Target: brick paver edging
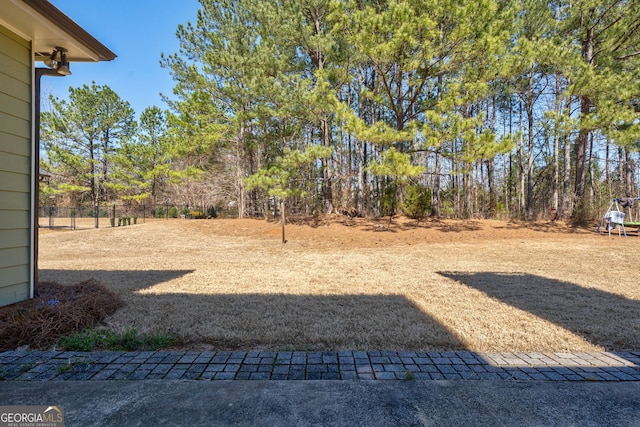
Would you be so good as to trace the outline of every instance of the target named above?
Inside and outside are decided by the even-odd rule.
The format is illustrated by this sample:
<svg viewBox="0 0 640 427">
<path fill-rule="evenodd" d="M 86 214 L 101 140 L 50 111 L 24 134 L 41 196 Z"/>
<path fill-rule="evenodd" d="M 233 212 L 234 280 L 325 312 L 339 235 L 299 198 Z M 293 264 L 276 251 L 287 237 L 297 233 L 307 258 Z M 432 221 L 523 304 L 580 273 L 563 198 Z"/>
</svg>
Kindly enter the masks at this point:
<svg viewBox="0 0 640 427">
<path fill-rule="evenodd" d="M 401 352 L 379 351 L 309 352 L 180 352 L 170 351 L 124 352 L 7 351 L 0 353 L 0 380 L 23 381 L 184 379 L 201 380 L 331 380 L 504 380 L 581 381 L 640 381 L 640 352 L 546 353 L 480 353 L 463 351 L 449 352 Z"/>
</svg>

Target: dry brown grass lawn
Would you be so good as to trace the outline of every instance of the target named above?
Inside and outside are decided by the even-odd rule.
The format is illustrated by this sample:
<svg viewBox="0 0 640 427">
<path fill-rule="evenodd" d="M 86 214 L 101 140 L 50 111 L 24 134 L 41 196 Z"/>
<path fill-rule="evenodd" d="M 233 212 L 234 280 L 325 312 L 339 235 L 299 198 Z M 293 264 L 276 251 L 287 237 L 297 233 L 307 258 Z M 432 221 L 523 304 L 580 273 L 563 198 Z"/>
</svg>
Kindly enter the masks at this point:
<svg viewBox="0 0 640 427">
<path fill-rule="evenodd" d="M 134 327 L 137 331 L 177 334 L 186 340 L 190 348 L 300 350 L 378 349 L 383 350 L 430 350 L 461 349 L 498 352 L 640 350 L 640 239 L 599 236 L 590 229 L 573 229 L 561 223 L 513 223 L 501 221 L 427 221 L 418 225 L 411 221 L 399 221 L 386 231 L 386 222 L 334 218 L 287 226 L 287 245 L 280 243 L 280 225 L 260 220 L 159 220 L 127 227 L 105 228 L 62 232 L 44 232 L 40 238 L 41 279 L 73 284 L 93 277 L 121 296 L 126 305 L 107 319 L 107 327 L 119 332 Z"/>
</svg>

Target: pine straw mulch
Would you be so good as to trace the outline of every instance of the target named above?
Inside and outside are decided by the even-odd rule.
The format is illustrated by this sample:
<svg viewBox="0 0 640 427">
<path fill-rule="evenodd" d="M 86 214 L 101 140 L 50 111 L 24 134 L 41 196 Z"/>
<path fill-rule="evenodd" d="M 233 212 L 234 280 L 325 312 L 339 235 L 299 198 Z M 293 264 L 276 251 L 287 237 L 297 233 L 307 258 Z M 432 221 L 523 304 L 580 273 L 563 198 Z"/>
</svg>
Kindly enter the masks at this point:
<svg viewBox="0 0 640 427">
<path fill-rule="evenodd" d="M 108 315 L 112 314 L 123 305 L 121 297 L 93 279 L 69 286 L 65 286 L 54 282 L 41 282 L 38 288 L 39 296 L 32 299 L 0 308 L 0 352 L 26 346 L 32 349 L 42 349 L 52 345 L 63 336 L 86 329 L 104 320 Z"/>
</svg>

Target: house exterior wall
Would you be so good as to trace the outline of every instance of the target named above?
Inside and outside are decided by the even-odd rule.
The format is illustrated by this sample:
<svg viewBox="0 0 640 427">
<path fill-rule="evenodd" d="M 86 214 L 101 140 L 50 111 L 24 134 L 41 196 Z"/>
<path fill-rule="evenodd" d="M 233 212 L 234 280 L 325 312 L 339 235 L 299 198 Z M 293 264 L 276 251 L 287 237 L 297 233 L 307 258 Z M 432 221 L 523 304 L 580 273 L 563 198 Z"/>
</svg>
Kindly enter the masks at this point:
<svg viewBox="0 0 640 427">
<path fill-rule="evenodd" d="M 31 221 L 32 101 L 32 56 L 30 43 L 0 25 L 0 306 L 28 299 L 31 292 L 31 254 L 32 250 Z"/>
</svg>

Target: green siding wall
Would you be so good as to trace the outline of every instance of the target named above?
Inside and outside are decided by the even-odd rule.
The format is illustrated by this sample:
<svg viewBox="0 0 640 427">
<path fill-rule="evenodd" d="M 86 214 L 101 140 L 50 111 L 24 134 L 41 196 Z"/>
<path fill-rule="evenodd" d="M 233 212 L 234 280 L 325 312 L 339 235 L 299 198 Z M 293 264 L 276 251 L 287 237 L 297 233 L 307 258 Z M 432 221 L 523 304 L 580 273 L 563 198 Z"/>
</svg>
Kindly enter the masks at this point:
<svg viewBox="0 0 640 427">
<path fill-rule="evenodd" d="M 31 181 L 31 131 L 32 58 L 30 44 L 0 25 L 0 306 L 27 299 L 30 295 L 30 273 Z"/>
</svg>

